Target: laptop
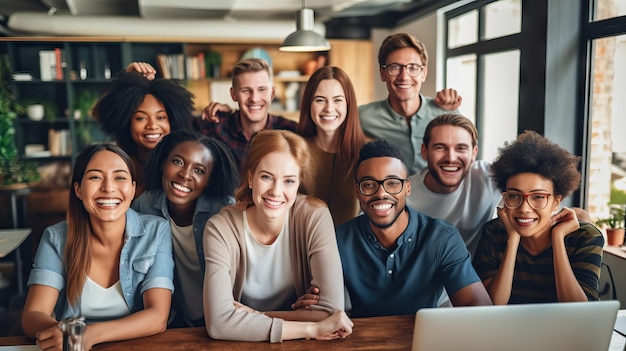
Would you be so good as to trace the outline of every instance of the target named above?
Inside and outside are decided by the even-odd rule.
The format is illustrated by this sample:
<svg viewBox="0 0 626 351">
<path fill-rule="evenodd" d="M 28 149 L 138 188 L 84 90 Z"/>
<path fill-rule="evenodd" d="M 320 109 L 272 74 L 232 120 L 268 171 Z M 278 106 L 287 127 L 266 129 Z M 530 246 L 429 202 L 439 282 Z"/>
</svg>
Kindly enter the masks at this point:
<svg viewBox="0 0 626 351">
<path fill-rule="evenodd" d="M 618 310 L 620 306 L 619 300 L 566 303 L 525 304 L 515 305 L 438 308 L 420 309 L 416 315 L 412 347 L 412 351 L 518 351 L 556 351 L 560 350 L 575 351 L 585 351 L 608 350 Z"/>
</svg>

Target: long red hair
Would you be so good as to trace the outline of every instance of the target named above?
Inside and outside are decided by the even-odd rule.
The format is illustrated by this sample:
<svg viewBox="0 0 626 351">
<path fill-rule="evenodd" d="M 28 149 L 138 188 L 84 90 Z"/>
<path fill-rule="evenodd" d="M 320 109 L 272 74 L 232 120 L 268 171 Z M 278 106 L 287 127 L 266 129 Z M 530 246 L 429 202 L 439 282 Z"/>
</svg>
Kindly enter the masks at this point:
<svg viewBox="0 0 626 351">
<path fill-rule="evenodd" d="M 311 112 L 311 107 L 316 89 L 322 80 L 337 80 L 343 89 L 346 100 L 347 111 L 345 122 L 339 127 L 340 142 L 338 156 L 339 163 L 350 165 L 350 169 L 353 169 L 355 163 L 362 145 L 366 142 L 366 137 L 362 130 L 359 118 L 356 97 L 353 86 L 348 76 L 341 68 L 333 66 L 325 66 L 320 68 L 311 76 L 306 85 L 302 98 L 298 128 L 298 133 L 304 137 L 311 137 L 317 135 L 317 128 L 312 119 Z"/>
</svg>

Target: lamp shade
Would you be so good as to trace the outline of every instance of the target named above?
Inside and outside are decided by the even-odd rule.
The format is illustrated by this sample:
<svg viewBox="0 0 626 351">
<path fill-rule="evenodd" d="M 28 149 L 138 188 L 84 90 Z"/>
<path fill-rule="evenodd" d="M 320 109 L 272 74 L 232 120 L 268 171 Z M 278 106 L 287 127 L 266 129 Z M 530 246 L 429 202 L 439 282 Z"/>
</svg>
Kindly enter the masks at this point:
<svg viewBox="0 0 626 351">
<path fill-rule="evenodd" d="M 326 51 L 330 50 L 331 46 L 327 40 L 317 33 L 313 31 L 314 25 L 314 13 L 312 9 L 304 8 L 297 12 L 296 21 L 296 26 L 297 30 L 286 37 L 282 45 L 279 50 L 283 51 L 298 52 L 305 52 Z"/>
</svg>

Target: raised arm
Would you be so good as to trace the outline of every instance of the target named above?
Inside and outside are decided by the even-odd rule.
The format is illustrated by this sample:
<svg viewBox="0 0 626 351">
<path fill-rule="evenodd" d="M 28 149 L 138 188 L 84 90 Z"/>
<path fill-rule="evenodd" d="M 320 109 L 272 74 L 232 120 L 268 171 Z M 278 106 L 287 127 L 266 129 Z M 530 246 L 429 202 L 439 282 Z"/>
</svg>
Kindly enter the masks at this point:
<svg viewBox="0 0 626 351">
<path fill-rule="evenodd" d="M 153 66 L 146 62 L 132 62 L 125 68 L 126 72 L 135 72 L 140 74 L 144 77 L 149 80 L 154 80 L 156 76 L 156 70 Z"/>
<path fill-rule="evenodd" d="M 498 208 L 497 211 L 499 219 L 503 224 L 507 233 L 507 243 L 503 258 L 497 271 L 494 277 L 483 280 L 483 283 L 487 289 L 492 301 L 496 305 L 503 305 L 508 304 L 511 294 L 514 275 L 515 263 L 520 242 L 521 237 L 514 229 L 508 216 L 506 211 L 502 208 Z"/>
<path fill-rule="evenodd" d="M 552 217 L 552 222 L 556 223 L 552 228 L 551 235 L 552 233 L 553 260 L 555 279 L 557 297 L 559 302 L 581 302 L 588 301 L 587 296 L 577 279 L 572 268 L 565 244 L 565 237 L 576 230 L 580 227 L 575 211 L 572 209 L 565 207 L 558 213 Z"/>
<path fill-rule="evenodd" d="M 217 116 L 218 112 L 223 112 L 228 113 L 232 112 L 231 106 L 217 102 L 210 102 L 209 105 L 204 108 L 202 112 L 202 119 L 207 120 L 211 122 L 218 123 L 220 118 Z"/>
<path fill-rule="evenodd" d="M 443 109 L 448 111 L 452 111 L 457 110 L 460 106 L 462 102 L 462 98 L 455 89 L 446 88 L 436 93 L 434 101 L 437 105 Z"/>
</svg>

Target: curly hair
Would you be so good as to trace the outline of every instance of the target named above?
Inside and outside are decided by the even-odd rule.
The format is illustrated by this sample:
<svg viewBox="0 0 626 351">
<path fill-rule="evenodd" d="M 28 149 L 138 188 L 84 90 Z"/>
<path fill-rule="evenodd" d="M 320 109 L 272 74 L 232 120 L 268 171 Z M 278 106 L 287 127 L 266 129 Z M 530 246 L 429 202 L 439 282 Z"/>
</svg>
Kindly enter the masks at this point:
<svg viewBox="0 0 626 351">
<path fill-rule="evenodd" d="M 217 197 L 219 198 L 232 196 L 239 184 L 239 174 L 236 162 L 229 148 L 223 143 L 215 139 L 191 131 L 179 130 L 166 135 L 157 145 L 153 151 L 144 169 L 144 174 L 145 190 L 159 191 L 163 190 L 162 176 L 164 164 L 172 150 L 181 143 L 187 141 L 193 141 L 206 147 L 210 152 L 214 160 L 213 166 L 209 178 L 209 182 L 203 190 L 203 194 L 210 197 Z"/>
<path fill-rule="evenodd" d="M 115 79 L 110 86 L 100 98 L 92 110 L 92 116 L 97 119 L 105 132 L 110 135 L 114 136 L 119 146 L 132 156 L 136 154 L 136 145 L 131 136 L 130 125 L 132 116 L 148 94 L 152 95 L 164 105 L 167 113 L 171 131 L 186 129 L 191 131 L 191 124 L 193 117 L 193 94 L 186 89 L 176 81 L 168 79 L 159 79 L 149 80 L 134 72 L 121 72 Z"/>
<path fill-rule="evenodd" d="M 565 197 L 580 186 L 581 176 L 578 167 L 580 157 L 573 154 L 534 131 L 525 131 L 512 142 L 505 142 L 504 146 L 499 149 L 500 155 L 492 165 L 493 177 L 500 191 L 506 191 L 507 182 L 509 178 L 521 173 L 531 173 L 538 174 L 553 181 L 555 194 Z"/>
</svg>

